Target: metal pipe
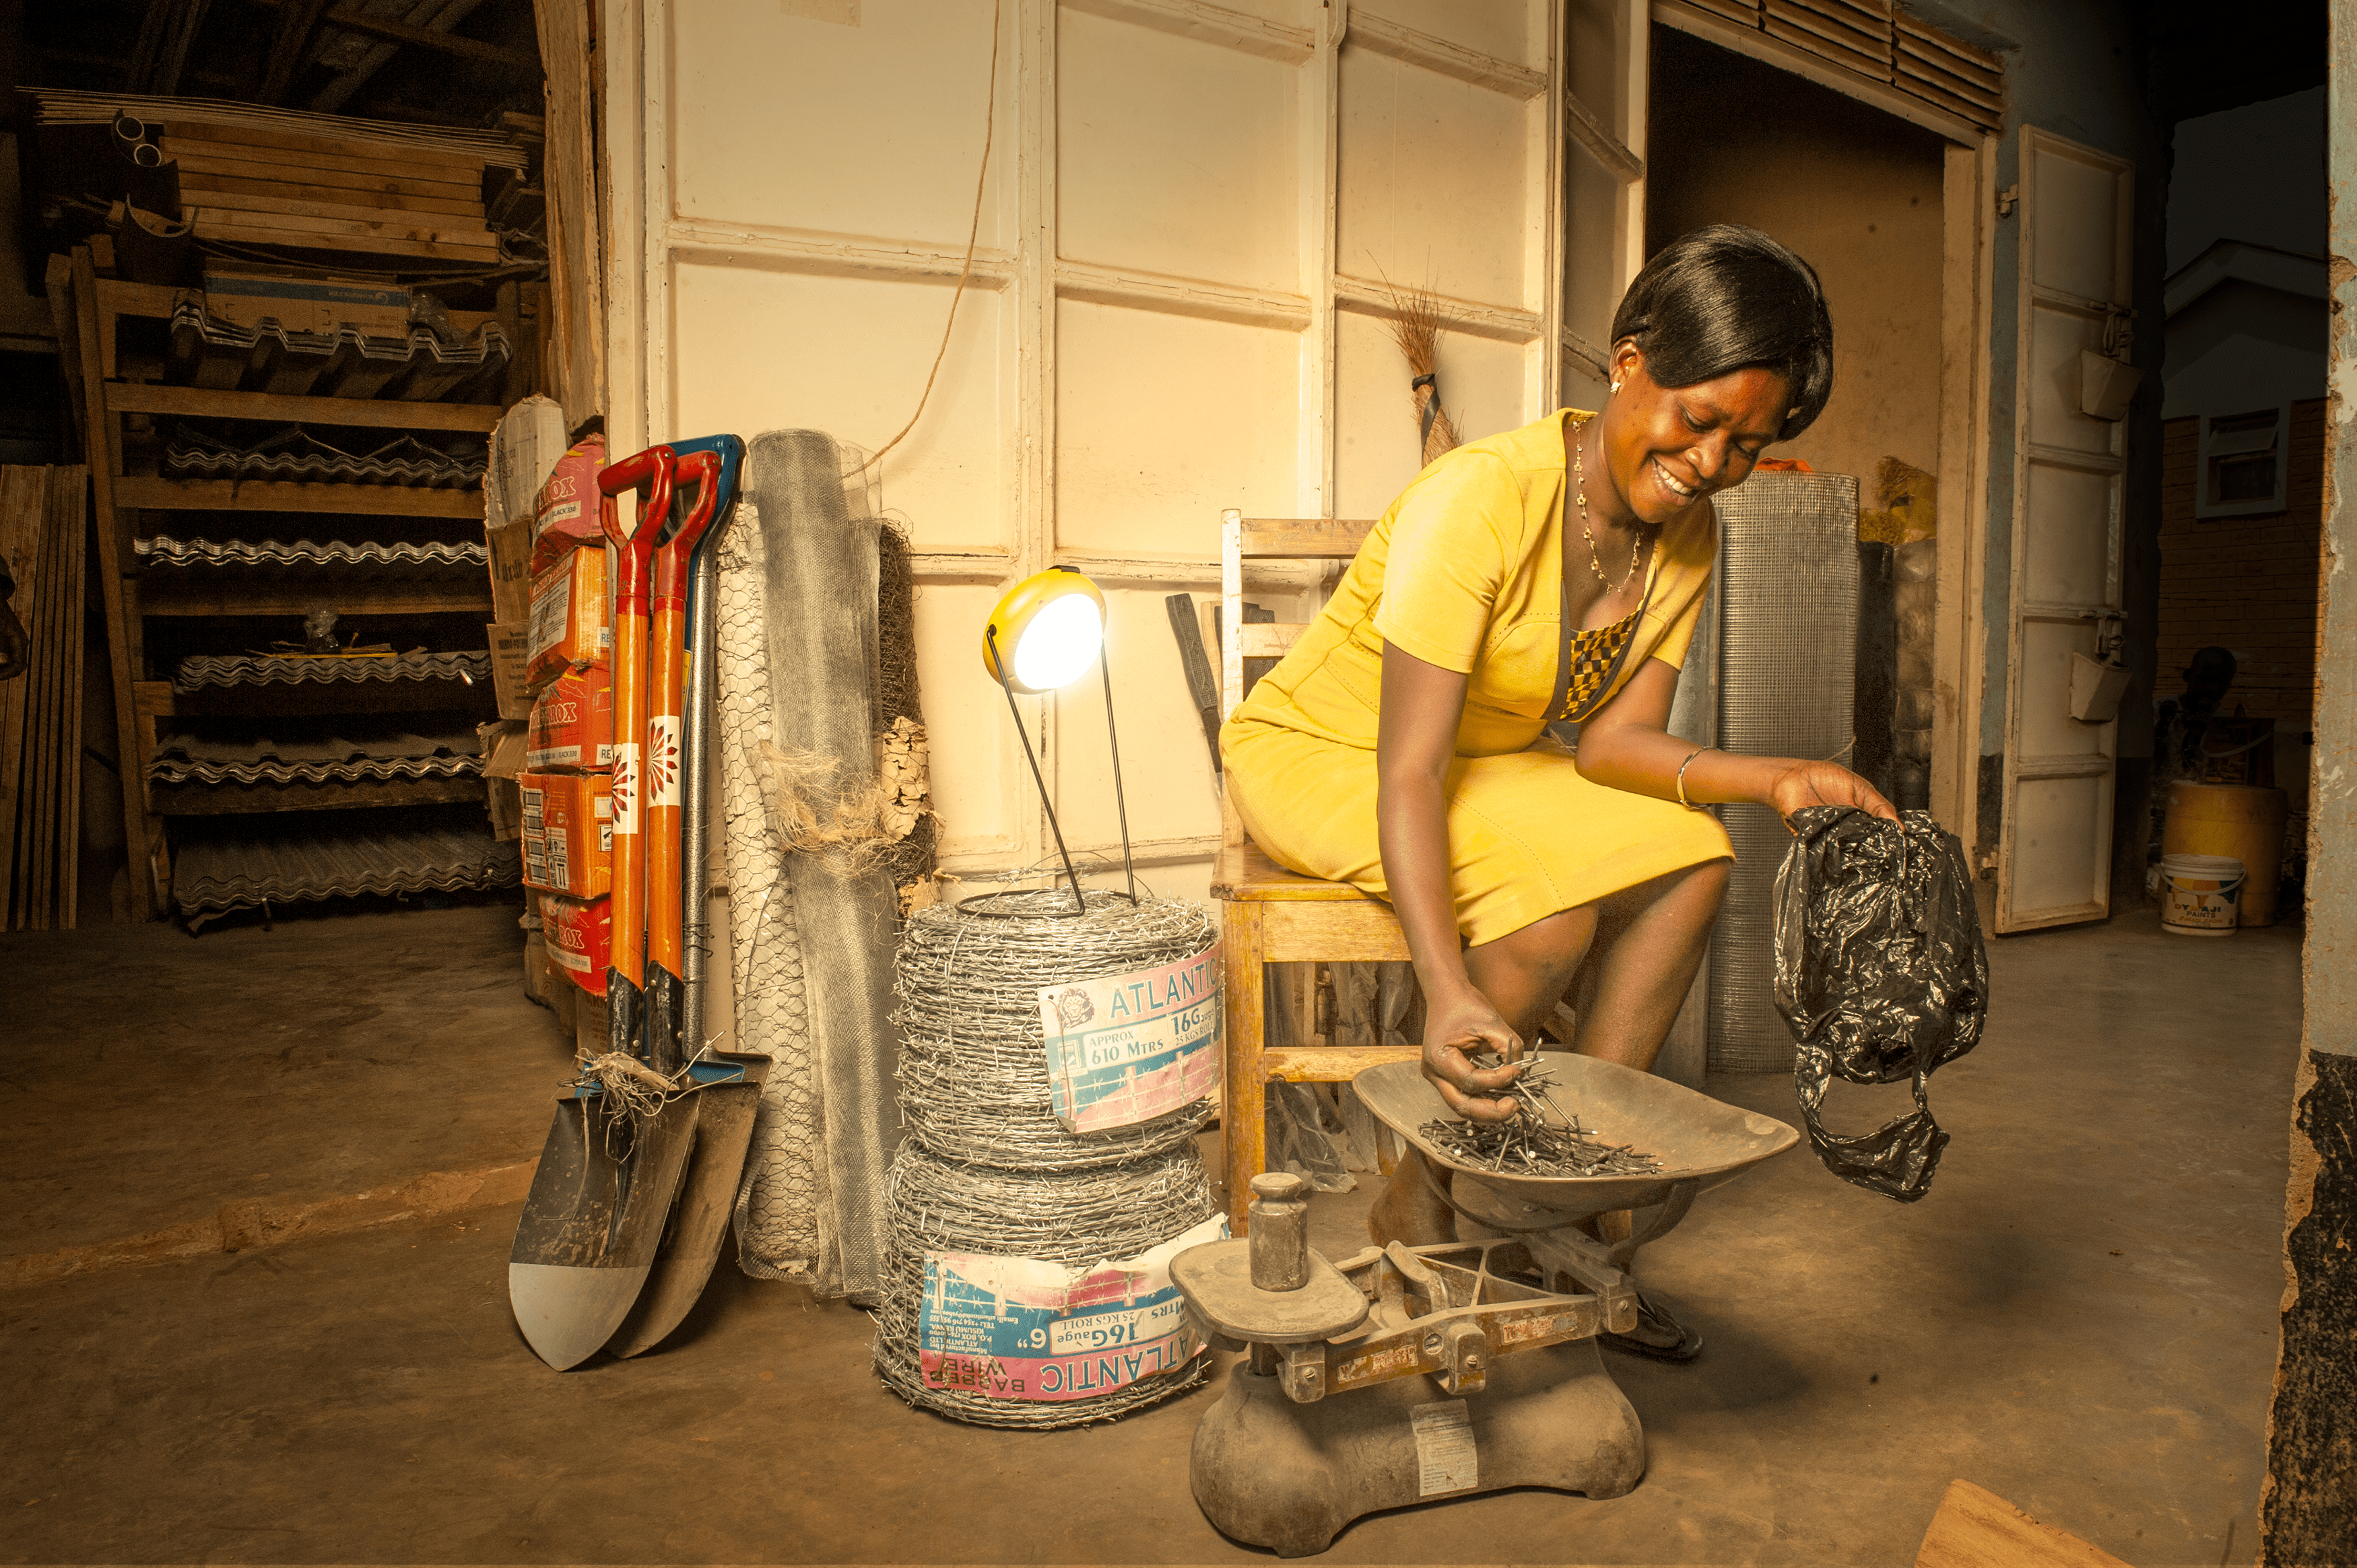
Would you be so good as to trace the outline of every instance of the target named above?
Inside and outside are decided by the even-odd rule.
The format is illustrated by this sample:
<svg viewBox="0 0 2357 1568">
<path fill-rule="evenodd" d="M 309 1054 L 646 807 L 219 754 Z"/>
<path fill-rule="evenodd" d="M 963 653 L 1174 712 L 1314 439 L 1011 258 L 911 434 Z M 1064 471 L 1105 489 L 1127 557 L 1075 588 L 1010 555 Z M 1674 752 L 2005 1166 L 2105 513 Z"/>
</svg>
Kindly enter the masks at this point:
<svg viewBox="0 0 2357 1568">
<path fill-rule="evenodd" d="M 1118 815 L 1122 835 L 1128 897 L 1134 905 L 1137 900 L 1131 842 L 1126 822 L 1125 804 L 1108 661 L 1103 642 L 1100 641 L 1100 667 L 1103 681 L 1109 739 Z"/>
<path fill-rule="evenodd" d="M 736 510 L 730 496 L 694 554 L 688 630 L 689 660 L 683 731 L 683 774 L 691 796 L 684 803 L 683 856 L 684 928 L 681 1038 L 690 1060 L 700 1057 L 708 1047 L 705 1026 L 711 936 L 709 908 L 710 786 L 714 757 L 712 743 L 716 641 L 716 596 L 720 544 Z"/>
</svg>

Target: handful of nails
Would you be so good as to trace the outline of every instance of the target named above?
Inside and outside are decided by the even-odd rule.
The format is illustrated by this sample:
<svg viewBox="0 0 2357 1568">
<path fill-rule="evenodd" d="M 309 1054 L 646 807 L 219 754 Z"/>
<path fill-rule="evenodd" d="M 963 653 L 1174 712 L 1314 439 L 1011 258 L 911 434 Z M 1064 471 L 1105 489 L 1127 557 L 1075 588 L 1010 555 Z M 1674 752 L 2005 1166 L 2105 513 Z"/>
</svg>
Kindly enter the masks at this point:
<svg viewBox="0 0 2357 1568">
<path fill-rule="evenodd" d="M 1459 1162 L 1502 1174 L 1541 1176 L 1631 1176 L 1650 1174 L 1662 1168 L 1658 1158 L 1628 1146 L 1609 1144 L 1554 1101 L 1551 1091 L 1555 1085 L 1550 1068 L 1534 1061 L 1499 1094 L 1518 1101 L 1518 1113 L 1505 1121 L 1483 1122 L 1435 1119 L 1421 1125 L 1419 1134 Z M 1491 1069 L 1506 1064 L 1494 1050 L 1468 1057 L 1478 1069 Z M 1542 1101 L 1562 1118 L 1560 1124 L 1542 1119 Z"/>
</svg>

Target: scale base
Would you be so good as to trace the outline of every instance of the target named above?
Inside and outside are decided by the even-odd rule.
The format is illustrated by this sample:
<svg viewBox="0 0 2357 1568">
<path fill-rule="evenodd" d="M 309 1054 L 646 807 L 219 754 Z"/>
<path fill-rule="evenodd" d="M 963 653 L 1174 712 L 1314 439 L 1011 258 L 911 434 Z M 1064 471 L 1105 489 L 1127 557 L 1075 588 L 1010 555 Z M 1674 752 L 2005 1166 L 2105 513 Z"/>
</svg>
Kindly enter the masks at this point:
<svg viewBox="0 0 2357 1568">
<path fill-rule="evenodd" d="M 1611 1499 L 1631 1491 L 1645 1470 L 1643 1438 L 1636 1412 L 1607 1372 L 1591 1337 L 1506 1358 L 1491 1365 L 1485 1390 L 1462 1396 L 1473 1437 L 1475 1484 L 1426 1493 L 1413 1412 L 1417 1406 L 1457 1403 L 1426 1375 L 1401 1378 L 1301 1404 L 1286 1397 L 1275 1376 L 1254 1373 L 1245 1359 L 1232 1365 L 1222 1398 L 1196 1427 L 1191 1461 L 1192 1492 L 1208 1520 L 1231 1539 L 1294 1557 L 1319 1554 L 1352 1520 L 1381 1510 L 1517 1487 L 1540 1487 Z"/>
</svg>

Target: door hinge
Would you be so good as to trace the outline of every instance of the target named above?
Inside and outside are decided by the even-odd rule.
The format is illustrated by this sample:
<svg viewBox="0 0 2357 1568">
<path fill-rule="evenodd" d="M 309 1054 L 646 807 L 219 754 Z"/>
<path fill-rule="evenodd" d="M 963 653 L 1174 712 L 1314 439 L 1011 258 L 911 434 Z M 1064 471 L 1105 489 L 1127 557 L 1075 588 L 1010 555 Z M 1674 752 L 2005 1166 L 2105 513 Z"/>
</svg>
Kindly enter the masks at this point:
<svg viewBox="0 0 2357 1568">
<path fill-rule="evenodd" d="M 1996 215 L 2001 219 L 2008 218 L 2012 215 L 2018 199 L 2020 186 L 2017 183 L 1998 190 L 1996 197 Z"/>
</svg>

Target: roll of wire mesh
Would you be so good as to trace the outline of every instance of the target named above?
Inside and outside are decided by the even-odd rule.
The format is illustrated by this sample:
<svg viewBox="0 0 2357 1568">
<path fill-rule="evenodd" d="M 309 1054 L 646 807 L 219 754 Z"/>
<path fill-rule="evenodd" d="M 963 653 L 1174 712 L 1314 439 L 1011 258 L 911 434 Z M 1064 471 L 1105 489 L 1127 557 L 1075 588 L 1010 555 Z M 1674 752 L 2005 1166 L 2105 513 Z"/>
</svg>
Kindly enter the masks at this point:
<svg viewBox="0 0 2357 1568">
<path fill-rule="evenodd" d="M 896 966 L 901 1111 L 909 1133 L 892 1166 L 887 1200 L 892 1225 L 873 1353 L 879 1378 L 911 1403 L 981 1425 L 1049 1429 L 1111 1419 L 1200 1384 L 1208 1375 L 1208 1357 L 1197 1354 L 1178 1369 L 1075 1399 L 1050 1402 L 1000 1399 L 926 1380 L 920 1358 L 926 1254 L 967 1253 L 1054 1262 L 1075 1272 L 1142 1254 L 1179 1236 L 1216 1212 L 1195 1138 L 1213 1112 L 1200 1100 L 1144 1123 L 1086 1135 L 1067 1132 L 1053 1113 L 1039 995 L 1043 988 L 1149 970 L 1205 952 L 1218 940 L 1217 924 L 1207 911 L 1187 902 L 1091 890 L 1077 915 L 1069 887 L 1001 892 L 915 913 L 904 929 Z"/>
<path fill-rule="evenodd" d="M 1714 592 L 1717 659 L 1716 744 L 1733 753 L 1847 761 L 1853 728 L 1859 572 L 1857 479 L 1840 475 L 1768 471 L 1713 499 L 1721 530 Z M 1709 953 L 1708 1066 L 1723 1072 L 1790 1072 L 1796 1046 L 1774 1003 L 1773 883 L 1792 836 L 1773 809 L 1738 803 L 1717 808 L 1737 855 Z"/>
</svg>

